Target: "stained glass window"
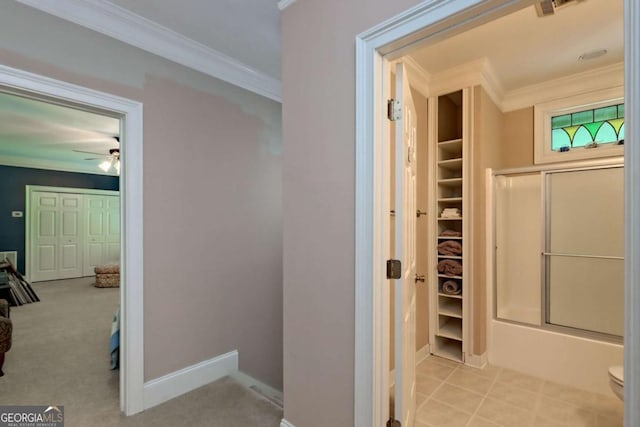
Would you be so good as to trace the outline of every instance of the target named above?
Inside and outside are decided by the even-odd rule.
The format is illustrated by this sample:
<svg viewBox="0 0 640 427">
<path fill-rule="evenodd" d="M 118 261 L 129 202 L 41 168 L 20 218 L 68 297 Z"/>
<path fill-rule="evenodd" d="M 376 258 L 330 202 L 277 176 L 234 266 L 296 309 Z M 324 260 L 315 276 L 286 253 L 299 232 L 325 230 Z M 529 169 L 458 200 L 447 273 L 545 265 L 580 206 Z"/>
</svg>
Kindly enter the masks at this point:
<svg viewBox="0 0 640 427">
<path fill-rule="evenodd" d="M 552 117 L 551 121 L 552 133 L 552 151 L 567 151 L 573 148 L 584 147 L 594 143 L 601 144 L 616 143 L 624 138 L 624 103 L 615 105 L 580 111 Z"/>
</svg>

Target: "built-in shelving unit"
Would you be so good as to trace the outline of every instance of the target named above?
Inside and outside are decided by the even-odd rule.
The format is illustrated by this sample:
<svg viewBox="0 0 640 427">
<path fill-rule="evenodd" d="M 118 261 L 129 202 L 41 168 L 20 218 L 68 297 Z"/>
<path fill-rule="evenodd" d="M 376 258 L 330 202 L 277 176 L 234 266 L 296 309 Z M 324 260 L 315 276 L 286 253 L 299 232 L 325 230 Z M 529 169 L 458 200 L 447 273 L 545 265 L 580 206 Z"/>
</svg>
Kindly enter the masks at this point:
<svg viewBox="0 0 640 427">
<path fill-rule="evenodd" d="M 434 302 L 431 306 L 435 311 L 431 317 L 434 326 L 432 330 L 432 352 L 436 355 L 459 361 L 464 361 L 465 312 L 464 308 L 466 277 L 463 248 L 465 243 L 465 223 L 465 164 L 468 160 L 465 151 L 465 135 L 463 127 L 464 99 L 463 89 L 455 92 L 435 97 L 431 104 L 436 108 L 435 118 L 437 130 L 430 135 L 436 140 L 430 143 L 435 145 L 433 165 L 436 169 L 434 175 L 434 194 L 435 214 L 434 229 L 437 237 L 433 240 L 436 255 L 433 257 L 435 272 L 432 286 Z M 442 270 L 447 265 L 454 271 Z M 446 245 L 449 250 L 443 250 L 441 245 Z"/>
</svg>

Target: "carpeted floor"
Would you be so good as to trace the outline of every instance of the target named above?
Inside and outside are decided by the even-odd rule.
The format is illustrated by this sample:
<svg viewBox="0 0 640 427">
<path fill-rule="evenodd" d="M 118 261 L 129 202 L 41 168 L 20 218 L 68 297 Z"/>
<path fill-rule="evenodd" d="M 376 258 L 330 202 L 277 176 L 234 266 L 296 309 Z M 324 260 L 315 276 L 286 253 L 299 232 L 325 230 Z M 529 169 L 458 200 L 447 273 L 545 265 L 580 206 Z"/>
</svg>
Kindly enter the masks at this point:
<svg viewBox="0 0 640 427">
<path fill-rule="evenodd" d="M 132 417 L 122 417 L 119 410 L 119 371 L 109 371 L 109 340 L 111 320 L 119 302 L 119 288 L 101 289 L 93 287 L 94 278 L 82 278 L 33 284 L 41 302 L 12 308 L 11 315 L 14 327 L 12 349 L 7 353 L 4 368 L 5 376 L 0 378 L 0 405 L 64 405 L 66 427 L 105 426 L 198 426 L 278 427 L 282 416 L 282 410 L 254 392 L 245 388 L 230 378 L 225 378 Z"/>
</svg>

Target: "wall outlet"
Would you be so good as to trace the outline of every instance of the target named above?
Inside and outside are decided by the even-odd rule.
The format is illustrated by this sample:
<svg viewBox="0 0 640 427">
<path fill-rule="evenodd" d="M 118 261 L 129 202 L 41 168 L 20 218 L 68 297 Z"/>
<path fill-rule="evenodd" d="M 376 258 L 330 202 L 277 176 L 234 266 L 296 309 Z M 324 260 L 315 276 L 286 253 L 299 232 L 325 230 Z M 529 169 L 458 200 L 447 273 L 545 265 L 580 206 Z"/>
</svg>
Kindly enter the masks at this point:
<svg viewBox="0 0 640 427">
<path fill-rule="evenodd" d="M 12 217 L 17 218 L 23 217 L 23 212 L 21 211 L 12 211 Z"/>
</svg>

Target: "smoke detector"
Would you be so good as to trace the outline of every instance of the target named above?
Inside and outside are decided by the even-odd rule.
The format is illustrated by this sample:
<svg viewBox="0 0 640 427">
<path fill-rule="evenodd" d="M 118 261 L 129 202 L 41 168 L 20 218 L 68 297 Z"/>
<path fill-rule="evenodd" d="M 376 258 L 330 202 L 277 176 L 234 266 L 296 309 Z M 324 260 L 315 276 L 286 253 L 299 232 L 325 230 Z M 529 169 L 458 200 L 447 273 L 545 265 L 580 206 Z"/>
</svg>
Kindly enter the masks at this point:
<svg viewBox="0 0 640 427">
<path fill-rule="evenodd" d="M 543 0 L 535 4 L 536 11 L 539 17 L 549 16 L 555 14 L 556 9 L 558 9 L 571 3 L 577 3 L 585 0 Z"/>
</svg>

